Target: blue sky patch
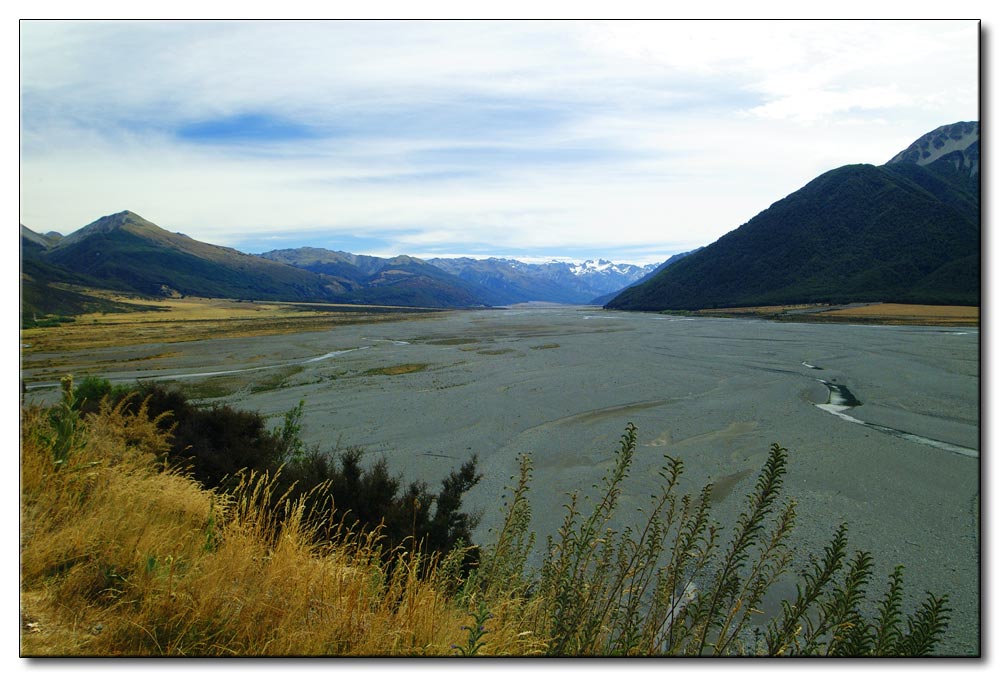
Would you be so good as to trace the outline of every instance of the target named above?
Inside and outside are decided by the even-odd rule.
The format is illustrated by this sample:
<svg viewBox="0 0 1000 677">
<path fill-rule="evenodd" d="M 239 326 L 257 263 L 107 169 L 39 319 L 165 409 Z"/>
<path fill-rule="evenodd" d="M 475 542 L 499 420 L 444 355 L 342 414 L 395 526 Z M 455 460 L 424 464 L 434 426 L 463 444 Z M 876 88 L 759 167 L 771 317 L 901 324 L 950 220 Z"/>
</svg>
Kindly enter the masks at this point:
<svg viewBox="0 0 1000 677">
<path fill-rule="evenodd" d="M 180 139 L 197 143 L 218 144 L 255 142 L 253 143 L 282 142 L 310 139 L 319 136 L 316 132 L 308 127 L 280 117 L 256 113 L 251 113 L 206 120 L 181 126 L 177 131 L 177 135 Z"/>
</svg>

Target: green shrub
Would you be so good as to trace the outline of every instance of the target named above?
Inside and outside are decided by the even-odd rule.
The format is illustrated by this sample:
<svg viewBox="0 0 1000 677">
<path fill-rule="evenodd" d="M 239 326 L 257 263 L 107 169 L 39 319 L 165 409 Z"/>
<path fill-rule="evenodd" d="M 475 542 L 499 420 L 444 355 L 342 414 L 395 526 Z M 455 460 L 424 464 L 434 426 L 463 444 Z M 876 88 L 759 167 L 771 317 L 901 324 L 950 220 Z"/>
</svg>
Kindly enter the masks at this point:
<svg viewBox="0 0 1000 677">
<path fill-rule="evenodd" d="M 549 637 L 548 653 L 559 656 L 598 655 L 756 655 L 908 656 L 930 654 L 948 625 L 947 597 L 930 595 L 911 617 L 902 615 L 902 567 L 896 567 L 875 618 L 866 616 L 866 591 L 873 569 L 871 553 L 859 551 L 847 562 L 847 525 L 839 526 L 821 558 L 800 575 L 796 600 L 783 602 L 782 611 L 762 628 L 757 622 L 763 597 L 777 580 L 790 572 L 789 538 L 795 519 L 795 503 L 779 501 L 788 451 L 775 443 L 725 546 L 722 528 L 711 518 L 711 483 L 694 497 L 677 492 L 684 464 L 668 455 L 659 475 L 664 479 L 639 528 L 613 526 L 623 484 L 628 477 L 636 446 L 636 428 L 630 423 L 622 437 L 614 468 L 602 481 L 599 494 L 587 508 L 575 493 L 570 495 L 565 518 L 555 537 L 549 538 L 539 571 L 525 569 L 532 536 L 528 531 L 531 510 L 526 497 L 530 476 L 530 460 L 524 459 L 497 541 L 484 551 L 481 565 L 466 587 L 466 594 L 496 605 L 513 593 L 539 604 L 537 635 Z"/>
</svg>

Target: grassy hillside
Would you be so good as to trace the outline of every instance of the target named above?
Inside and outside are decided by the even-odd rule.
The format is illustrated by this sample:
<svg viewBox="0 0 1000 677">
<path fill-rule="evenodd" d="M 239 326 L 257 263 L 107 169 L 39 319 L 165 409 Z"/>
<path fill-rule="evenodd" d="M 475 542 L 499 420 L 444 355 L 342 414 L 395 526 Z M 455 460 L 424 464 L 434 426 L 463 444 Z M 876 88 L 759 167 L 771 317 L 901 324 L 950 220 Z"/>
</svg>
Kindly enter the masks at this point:
<svg viewBox="0 0 1000 677">
<path fill-rule="evenodd" d="M 327 300 L 329 295 L 320 278 L 304 271 L 229 250 L 206 255 L 197 247 L 192 251 L 164 243 L 160 237 L 150 237 L 147 233 L 121 228 L 107 232 L 99 232 L 72 242 L 65 241 L 47 253 L 46 259 L 78 272 L 101 279 L 108 287 L 155 295 L 171 290 L 182 294 L 243 299 L 288 300 Z"/>
<path fill-rule="evenodd" d="M 22 328 L 45 326 L 49 324 L 70 321 L 76 316 L 88 313 L 128 312 L 142 307 L 113 301 L 89 292 L 93 289 L 103 287 L 103 282 L 92 277 L 76 273 L 62 266 L 46 260 L 43 255 L 49 245 L 46 241 L 25 235 L 26 228 L 22 227 L 20 273 L 20 308 Z"/>
</svg>

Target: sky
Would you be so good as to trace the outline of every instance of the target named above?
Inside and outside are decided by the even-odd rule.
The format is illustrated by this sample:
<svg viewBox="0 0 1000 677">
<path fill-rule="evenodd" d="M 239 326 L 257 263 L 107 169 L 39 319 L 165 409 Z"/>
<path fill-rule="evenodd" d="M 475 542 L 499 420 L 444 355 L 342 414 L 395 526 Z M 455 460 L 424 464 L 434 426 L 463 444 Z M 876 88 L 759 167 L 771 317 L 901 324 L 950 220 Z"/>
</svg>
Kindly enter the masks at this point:
<svg viewBox="0 0 1000 677">
<path fill-rule="evenodd" d="M 503 256 L 527 261 L 602 258 L 645 265 L 711 243 L 827 170 L 851 163 L 882 164 L 936 126 L 979 118 L 979 24 L 975 21 L 640 21 L 268 21 L 20 22 L 19 222 L 39 232 L 69 233 L 107 214 L 128 209 L 168 230 L 251 253 L 306 245 L 380 256 Z"/>
</svg>

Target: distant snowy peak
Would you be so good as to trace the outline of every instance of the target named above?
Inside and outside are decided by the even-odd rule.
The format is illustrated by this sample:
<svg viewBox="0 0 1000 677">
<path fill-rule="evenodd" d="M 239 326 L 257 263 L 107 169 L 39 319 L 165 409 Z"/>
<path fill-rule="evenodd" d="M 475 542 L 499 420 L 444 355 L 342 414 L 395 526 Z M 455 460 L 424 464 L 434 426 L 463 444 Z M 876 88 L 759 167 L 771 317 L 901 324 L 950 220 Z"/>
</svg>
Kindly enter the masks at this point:
<svg viewBox="0 0 1000 677">
<path fill-rule="evenodd" d="M 581 262 L 568 262 L 564 260 L 553 259 L 538 263 L 530 263 L 508 258 L 489 257 L 478 261 L 486 262 L 494 266 L 500 266 L 523 272 L 528 271 L 551 275 L 564 275 L 569 274 L 576 277 L 586 278 L 598 276 L 605 277 L 623 278 L 629 281 L 641 278 L 656 268 L 660 264 L 651 264 L 642 266 L 626 263 L 616 263 L 606 259 L 588 260 Z M 463 262 L 469 265 L 475 265 L 475 259 L 449 259 L 453 262 Z M 448 259 L 430 259 L 431 264 L 442 263 Z"/>
<path fill-rule="evenodd" d="M 608 260 L 600 259 L 596 261 L 589 260 L 576 264 L 568 264 L 570 271 L 576 276 L 599 275 L 614 275 L 626 278 L 633 278 L 638 279 L 655 268 L 657 264 L 653 264 L 645 266 L 638 266 L 631 264 L 617 264 Z"/>
<path fill-rule="evenodd" d="M 952 154 L 956 162 L 967 169 L 972 176 L 979 173 L 979 123 L 975 121 L 969 122 L 960 122 L 940 127 L 919 138 L 906 149 L 892 158 L 887 164 L 908 162 L 926 166 Z"/>
<path fill-rule="evenodd" d="M 472 283 L 482 285 L 503 296 L 505 304 L 532 301 L 544 301 L 560 303 L 588 303 L 598 296 L 621 290 L 655 269 L 657 265 L 639 266 L 628 264 L 617 264 L 605 259 L 588 260 L 581 263 L 553 259 L 545 262 L 531 263 L 505 258 L 475 259 L 465 257 L 427 259 L 429 263 Z"/>
<path fill-rule="evenodd" d="M 570 270 L 576 275 L 582 275 L 596 273 L 601 273 L 613 268 L 616 265 L 610 261 L 604 259 L 600 259 L 596 261 L 590 260 L 575 264 L 570 264 Z"/>
</svg>

